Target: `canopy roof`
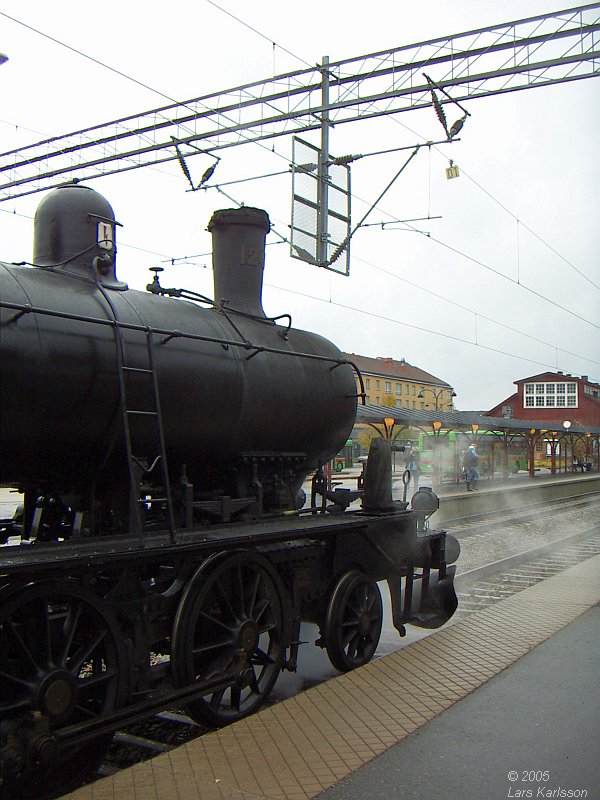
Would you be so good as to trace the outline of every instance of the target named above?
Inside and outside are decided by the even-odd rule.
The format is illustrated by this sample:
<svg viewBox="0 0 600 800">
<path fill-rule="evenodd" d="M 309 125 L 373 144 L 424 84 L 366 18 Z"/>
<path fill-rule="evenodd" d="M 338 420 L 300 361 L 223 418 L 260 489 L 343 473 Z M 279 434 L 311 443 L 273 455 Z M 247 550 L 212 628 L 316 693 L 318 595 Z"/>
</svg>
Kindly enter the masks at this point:
<svg viewBox="0 0 600 800">
<path fill-rule="evenodd" d="M 442 411 L 407 409 L 370 405 L 358 406 L 356 423 L 383 424 L 383 419 L 393 419 L 395 424 L 424 429 L 430 429 L 434 421 L 441 421 L 443 430 L 472 431 L 471 425 L 478 425 L 478 431 L 492 431 L 529 434 L 534 428 L 537 434 L 540 430 L 568 435 L 584 435 L 589 433 L 596 437 L 600 436 L 600 427 L 585 427 L 575 422 L 567 429 L 563 424 L 552 421 L 532 420 L 487 416 L 483 411 Z M 568 409 L 564 410 L 568 415 Z"/>
</svg>

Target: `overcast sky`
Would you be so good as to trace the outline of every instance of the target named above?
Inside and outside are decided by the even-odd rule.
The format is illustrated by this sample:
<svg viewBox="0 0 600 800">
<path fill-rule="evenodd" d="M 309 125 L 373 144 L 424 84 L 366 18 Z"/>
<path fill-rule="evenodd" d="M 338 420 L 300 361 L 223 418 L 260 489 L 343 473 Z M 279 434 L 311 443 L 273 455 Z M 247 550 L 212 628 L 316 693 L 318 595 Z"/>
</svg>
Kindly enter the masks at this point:
<svg viewBox="0 0 600 800">
<path fill-rule="evenodd" d="M 420 232 L 365 227 L 353 238 L 350 277 L 340 277 L 290 258 L 288 247 L 269 234 L 263 306 L 270 316 L 291 312 L 295 326 L 320 332 L 347 352 L 404 359 L 454 386 L 459 409 L 489 409 L 513 392 L 513 381 L 552 368 L 600 382 L 600 80 L 590 79 L 467 102 L 470 115 L 457 143 L 422 150 L 366 220 L 371 223 L 428 216 L 441 218 L 413 224 Z M 327 54 L 332 61 L 570 7 L 567 2 L 507 0 L 500 4 L 474 0 L 416 3 L 371 0 L 359 14 L 358 4 L 309 0 L 293 4 L 265 0 L 251 4 L 230 0 L 160 5 L 109 0 L 93 7 L 70 0 L 57 3 L 0 1 L 0 50 L 11 59 L 0 68 L 0 151 L 166 104 L 165 96 L 184 100 L 314 64 Z M 147 270 L 172 258 L 195 256 L 165 272 L 162 285 L 187 287 L 213 295 L 207 223 L 214 210 L 234 204 L 214 189 L 192 193 L 177 163 L 94 180 L 90 185 L 107 197 L 123 227 L 118 229 L 118 275 L 132 287 L 143 288 L 151 275 Z M 334 127 L 330 136 L 331 154 L 361 153 L 441 139 L 442 130 L 432 109 Z M 223 151 L 214 180 L 222 183 L 287 169 L 292 157 L 292 137 L 282 137 L 265 149 L 252 144 Z M 287 236 L 291 210 L 291 176 L 285 175 L 225 187 L 234 201 L 266 209 L 278 231 Z M 20 262 L 31 258 L 32 216 L 41 195 L 0 203 L 0 259 Z M 357 162 L 352 166 L 353 216 L 357 222 L 397 171 L 406 156 L 396 153 Z M 151 88 L 144 88 L 48 38 L 55 38 Z M 197 181 L 213 160 L 201 155 L 188 163 Z M 444 173 L 450 158 L 460 167 L 461 177 L 448 182 Z M 318 145 L 318 133 L 303 137 Z M 225 8 L 256 30 L 231 18 Z"/>
</svg>

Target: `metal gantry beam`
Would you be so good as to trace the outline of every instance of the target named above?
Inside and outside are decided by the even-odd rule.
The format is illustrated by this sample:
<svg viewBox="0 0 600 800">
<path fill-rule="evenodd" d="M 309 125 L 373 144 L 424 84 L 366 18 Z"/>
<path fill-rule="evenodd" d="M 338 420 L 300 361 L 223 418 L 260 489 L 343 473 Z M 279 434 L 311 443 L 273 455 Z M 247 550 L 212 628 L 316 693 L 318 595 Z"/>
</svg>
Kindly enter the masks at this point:
<svg viewBox="0 0 600 800">
<path fill-rule="evenodd" d="M 395 114 L 432 105 L 431 87 L 423 75 L 424 69 L 440 89 L 452 90 L 453 100 L 460 102 L 488 96 L 599 76 L 600 72 L 600 3 L 594 3 L 335 62 L 300 70 L 177 103 L 52 138 L 0 154 L 0 201 L 47 190 L 71 179 L 86 180 L 178 159 L 175 142 L 183 158 L 322 128 L 324 118 L 334 125 Z M 323 105 L 323 81 L 327 80 L 329 104 Z M 442 96 L 441 103 L 450 102 Z"/>
</svg>

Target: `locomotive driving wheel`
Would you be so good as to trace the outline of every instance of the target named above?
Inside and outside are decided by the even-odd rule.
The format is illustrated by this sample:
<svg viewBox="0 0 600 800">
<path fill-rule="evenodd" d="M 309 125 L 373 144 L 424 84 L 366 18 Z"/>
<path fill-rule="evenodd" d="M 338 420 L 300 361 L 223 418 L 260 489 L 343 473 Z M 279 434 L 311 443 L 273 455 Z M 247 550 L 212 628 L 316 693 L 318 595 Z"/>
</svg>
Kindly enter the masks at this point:
<svg viewBox="0 0 600 800">
<path fill-rule="evenodd" d="M 98 598 L 76 585 L 69 586 L 68 582 L 48 582 L 29 585 L 4 597 L 0 611 L 0 634 L 2 641 L 0 652 L 0 713 L 2 741 L 0 799 L 47 798 L 60 796 L 78 785 L 96 767 L 111 741 L 110 735 L 82 742 L 60 744 L 56 737 L 61 728 L 88 722 L 114 709 L 120 702 L 122 654 L 120 633 L 111 613 Z"/>
<path fill-rule="evenodd" d="M 198 570 L 186 588 L 176 616 L 172 645 L 173 674 L 175 685 L 180 687 L 222 676 L 227 686 L 189 703 L 187 709 L 190 716 L 201 724 L 216 727 L 233 722 L 256 711 L 267 698 L 279 674 L 284 654 L 282 601 L 278 578 L 267 560 L 255 553 L 242 552 L 209 558 Z"/>
<path fill-rule="evenodd" d="M 346 672 L 370 662 L 375 652 L 381 633 L 383 617 L 383 608 L 381 594 L 376 582 L 369 576 L 356 569 L 344 574 L 337 583 L 331 595 L 326 612 L 323 637 L 328 656 L 333 666 L 340 671 Z"/>
</svg>

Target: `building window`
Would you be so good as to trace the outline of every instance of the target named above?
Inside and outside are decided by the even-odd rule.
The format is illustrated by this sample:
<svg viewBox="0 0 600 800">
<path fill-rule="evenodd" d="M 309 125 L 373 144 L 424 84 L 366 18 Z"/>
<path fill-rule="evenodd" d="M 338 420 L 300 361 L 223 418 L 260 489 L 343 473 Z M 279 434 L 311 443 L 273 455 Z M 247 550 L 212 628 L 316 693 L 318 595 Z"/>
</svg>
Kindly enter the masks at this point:
<svg viewBox="0 0 600 800">
<path fill-rule="evenodd" d="M 548 383 L 524 384 L 524 407 L 549 408 L 560 408 L 567 407 L 574 408 L 578 407 L 577 392 L 577 384 L 574 382 L 565 382 L 557 383 Z"/>
<path fill-rule="evenodd" d="M 416 386 L 413 384 L 411 388 L 412 388 L 412 395 L 415 396 L 416 392 Z M 413 408 L 415 407 L 413 402 Z"/>
<path fill-rule="evenodd" d="M 395 384 L 395 392 L 396 396 L 401 396 L 402 391 L 402 387 L 401 384 Z"/>
<path fill-rule="evenodd" d="M 378 395 L 376 398 L 376 405 L 380 406 L 378 405 L 382 404 L 380 402 L 380 398 Z"/>
<path fill-rule="evenodd" d="M 366 385 L 366 389 L 370 389 L 371 387 L 371 383 L 370 378 L 366 378 L 365 385 Z"/>
<path fill-rule="evenodd" d="M 391 394 L 391 382 L 389 381 L 385 381 L 385 389 L 384 387 L 385 394 Z"/>
</svg>

